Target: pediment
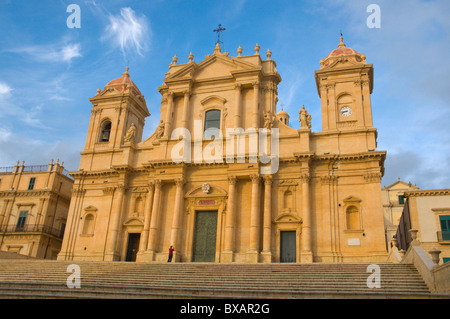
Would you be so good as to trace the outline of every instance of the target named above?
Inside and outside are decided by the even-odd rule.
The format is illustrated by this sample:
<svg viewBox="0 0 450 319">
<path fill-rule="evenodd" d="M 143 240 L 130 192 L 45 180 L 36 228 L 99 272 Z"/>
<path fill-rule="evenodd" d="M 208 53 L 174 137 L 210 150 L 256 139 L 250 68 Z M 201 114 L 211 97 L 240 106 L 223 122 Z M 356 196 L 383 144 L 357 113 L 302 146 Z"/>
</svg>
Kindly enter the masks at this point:
<svg viewBox="0 0 450 319">
<path fill-rule="evenodd" d="M 344 67 L 359 66 L 362 64 L 360 63 L 355 61 L 351 58 L 343 56 L 338 58 L 337 58 L 331 63 L 322 69 L 337 68 Z"/>
<path fill-rule="evenodd" d="M 186 79 L 191 79 L 196 80 L 225 77 L 233 77 L 233 72 L 243 72 L 247 71 L 252 72 L 261 70 L 261 67 L 257 65 L 253 65 L 233 58 L 232 59 L 228 58 L 228 54 L 215 54 L 208 56 L 201 63 L 190 62 L 172 74 L 170 74 L 166 77 L 166 81 L 170 81 Z"/>
<path fill-rule="evenodd" d="M 97 208 L 91 205 L 88 206 L 84 209 L 85 211 L 94 212 L 98 210 Z"/>
<path fill-rule="evenodd" d="M 347 197 L 342 201 L 347 202 L 359 202 L 363 201 L 359 198 L 352 195 Z"/>
<path fill-rule="evenodd" d="M 128 218 L 123 224 L 123 226 L 142 226 L 144 225 L 144 221 L 141 218 L 137 217 L 130 217 L 132 218 Z"/>
<path fill-rule="evenodd" d="M 200 101 L 200 103 L 204 106 L 205 106 L 211 103 L 215 103 L 219 105 L 226 105 L 224 104 L 228 101 L 226 99 L 220 96 L 216 95 L 212 95 L 210 96 L 209 96 Z"/>
<path fill-rule="evenodd" d="M 392 190 L 401 190 L 410 189 L 412 187 L 411 183 L 407 183 L 400 180 L 398 180 L 398 181 L 386 187 L 387 189 Z"/>
<path fill-rule="evenodd" d="M 204 192 L 203 188 L 204 182 L 200 185 L 195 187 L 186 194 L 186 197 L 197 197 L 218 196 L 220 197 L 227 196 L 227 192 L 222 188 L 213 184 L 210 184 L 206 183 L 209 185 L 209 189 L 208 192 Z"/>
<path fill-rule="evenodd" d="M 302 223 L 302 219 L 295 214 L 289 211 L 290 212 L 283 213 L 276 217 L 274 221 L 276 223 Z"/>
<path fill-rule="evenodd" d="M 171 79 L 175 79 L 186 78 L 184 79 L 192 78 L 196 69 L 198 68 L 198 66 L 194 61 L 189 63 L 188 64 L 172 74 L 169 74 L 166 78 L 167 80 Z"/>
</svg>

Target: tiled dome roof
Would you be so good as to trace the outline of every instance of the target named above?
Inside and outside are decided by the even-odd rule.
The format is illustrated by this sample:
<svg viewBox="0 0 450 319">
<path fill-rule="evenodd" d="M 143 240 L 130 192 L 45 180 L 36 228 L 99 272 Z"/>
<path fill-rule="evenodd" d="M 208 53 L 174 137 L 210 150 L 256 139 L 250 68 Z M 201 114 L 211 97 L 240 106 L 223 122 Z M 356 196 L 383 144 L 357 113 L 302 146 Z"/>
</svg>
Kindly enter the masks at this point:
<svg viewBox="0 0 450 319">
<path fill-rule="evenodd" d="M 122 76 L 109 82 L 105 87 L 113 87 L 118 90 L 122 92 L 128 88 L 134 95 L 142 95 L 140 91 L 136 85 L 130 78 L 130 76 L 128 72 L 129 68 L 128 66 L 125 71 L 122 75 Z"/>
</svg>

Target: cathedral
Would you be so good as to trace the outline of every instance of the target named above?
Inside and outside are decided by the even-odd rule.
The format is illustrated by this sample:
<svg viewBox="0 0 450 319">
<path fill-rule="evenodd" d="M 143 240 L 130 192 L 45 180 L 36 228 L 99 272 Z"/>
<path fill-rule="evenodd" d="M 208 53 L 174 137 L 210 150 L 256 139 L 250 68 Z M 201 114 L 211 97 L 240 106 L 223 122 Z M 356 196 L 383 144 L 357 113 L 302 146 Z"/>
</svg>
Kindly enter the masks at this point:
<svg viewBox="0 0 450 319">
<path fill-rule="evenodd" d="M 321 119 L 311 118 L 306 107 L 298 106 L 299 129 L 289 126 L 290 115 L 284 111 L 277 112 L 277 88 L 281 80 L 270 50 L 261 55 L 257 44 L 252 55 L 243 55 L 240 45 L 235 56 L 222 51 L 219 44 L 200 62 L 196 62 L 191 52 L 188 63 L 180 64 L 175 56 L 158 91 L 161 95 L 160 119 L 156 119 L 157 127 L 151 136 L 143 136 L 145 120 L 150 114 L 144 97 L 135 83 L 131 80 L 128 67 L 121 77 L 111 81 L 90 100 L 92 104 L 91 116 L 79 169 L 69 173 L 75 178 L 64 238 L 58 260 L 167 262 L 169 247 L 174 249 L 172 262 L 261 263 L 289 262 L 294 263 L 379 262 L 386 261 L 387 256 L 380 181 L 383 175 L 386 152 L 377 150 L 377 131 L 372 122 L 371 95 L 373 88 L 373 65 L 367 63 L 364 55 L 346 46 L 341 36 L 338 46 L 322 59 L 314 75 L 321 108 Z M 312 132 L 311 121 L 321 121 L 322 131 Z"/>
</svg>

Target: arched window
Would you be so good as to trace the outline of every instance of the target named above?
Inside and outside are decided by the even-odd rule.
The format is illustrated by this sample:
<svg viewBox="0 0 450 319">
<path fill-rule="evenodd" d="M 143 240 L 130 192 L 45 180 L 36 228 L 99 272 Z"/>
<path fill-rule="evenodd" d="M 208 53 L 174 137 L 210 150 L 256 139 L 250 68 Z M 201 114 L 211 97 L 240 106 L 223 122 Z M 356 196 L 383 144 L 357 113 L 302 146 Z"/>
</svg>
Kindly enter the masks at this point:
<svg viewBox="0 0 450 319">
<path fill-rule="evenodd" d="M 220 135 L 219 131 L 220 129 L 220 123 L 221 111 L 219 110 L 213 109 L 215 110 L 210 110 L 205 113 L 204 137 L 205 138 L 209 139 L 210 138 L 216 137 L 216 135 Z"/>
<path fill-rule="evenodd" d="M 83 232 L 81 232 L 85 235 L 89 235 L 93 234 L 94 228 L 94 216 L 91 214 L 87 214 L 84 218 Z"/>
<path fill-rule="evenodd" d="M 205 131 L 210 128 L 215 128 L 220 129 L 220 110 L 210 110 L 205 113 L 205 124 L 204 129 Z"/>
<path fill-rule="evenodd" d="M 109 121 L 105 121 L 102 125 L 101 133 L 100 138 L 100 142 L 108 142 L 110 137 L 111 127 L 111 122 Z"/>
<path fill-rule="evenodd" d="M 347 229 L 352 230 L 360 229 L 359 216 L 359 212 L 356 206 L 349 206 L 346 211 L 346 217 L 347 225 Z"/>
</svg>

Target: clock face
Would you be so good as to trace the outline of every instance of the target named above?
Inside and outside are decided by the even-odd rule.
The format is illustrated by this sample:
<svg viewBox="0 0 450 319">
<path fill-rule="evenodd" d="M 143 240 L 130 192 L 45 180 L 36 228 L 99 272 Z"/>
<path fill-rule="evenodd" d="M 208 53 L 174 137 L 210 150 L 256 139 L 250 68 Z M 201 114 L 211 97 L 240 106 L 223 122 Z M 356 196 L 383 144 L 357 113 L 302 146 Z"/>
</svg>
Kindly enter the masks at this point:
<svg viewBox="0 0 450 319">
<path fill-rule="evenodd" d="M 350 116 L 352 112 L 352 109 L 350 108 L 351 107 L 345 106 L 341 108 L 340 111 L 343 116 Z"/>
</svg>

